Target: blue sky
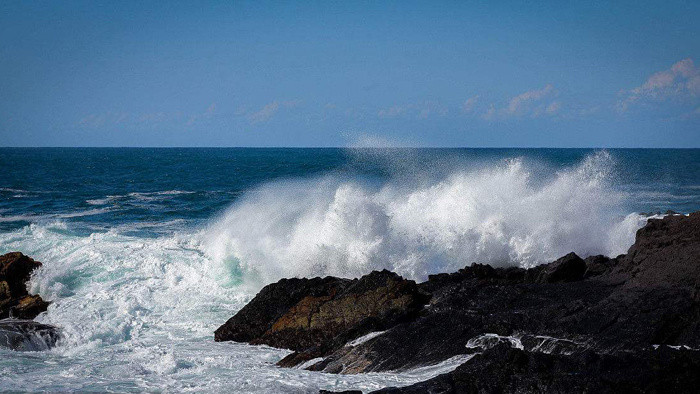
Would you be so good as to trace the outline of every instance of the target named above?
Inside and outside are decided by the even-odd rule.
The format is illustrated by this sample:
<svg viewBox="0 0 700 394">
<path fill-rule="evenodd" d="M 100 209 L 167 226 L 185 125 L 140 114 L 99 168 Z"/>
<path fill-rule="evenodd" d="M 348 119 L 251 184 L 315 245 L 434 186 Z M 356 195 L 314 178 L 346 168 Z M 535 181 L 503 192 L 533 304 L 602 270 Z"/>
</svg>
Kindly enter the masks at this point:
<svg viewBox="0 0 700 394">
<path fill-rule="evenodd" d="M 318 146 L 381 145 L 490 147 L 700 147 L 700 1 L 618 2 L 551 1 L 532 5 L 525 2 L 183 2 L 30 2 L 0 1 L 0 146 Z"/>
</svg>

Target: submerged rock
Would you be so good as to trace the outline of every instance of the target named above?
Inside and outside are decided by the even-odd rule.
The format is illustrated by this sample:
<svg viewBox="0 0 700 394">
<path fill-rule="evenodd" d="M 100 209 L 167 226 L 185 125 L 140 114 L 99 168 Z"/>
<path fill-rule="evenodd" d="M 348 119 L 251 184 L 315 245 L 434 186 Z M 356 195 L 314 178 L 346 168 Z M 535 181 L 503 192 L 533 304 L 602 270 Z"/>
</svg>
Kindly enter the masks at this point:
<svg viewBox="0 0 700 394">
<path fill-rule="evenodd" d="M 26 283 L 30 278 L 32 271 L 42 266 L 42 263 L 36 261 L 31 258 L 26 256 L 19 252 L 13 252 L 0 256 L 0 319 L 4 318 L 13 317 L 23 319 L 32 319 L 42 312 L 46 311 L 49 303 L 43 300 L 37 295 L 29 295 L 27 290 Z"/>
<path fill-rule="evenodd" d="M 14 350 L 23 351 L 36 351 L 47 350 L 53 346 L 59 338 L 59 334 L 55 327 L 29 320 L 5 319 L 0 321 L 0 346 Z"/>
</svg>

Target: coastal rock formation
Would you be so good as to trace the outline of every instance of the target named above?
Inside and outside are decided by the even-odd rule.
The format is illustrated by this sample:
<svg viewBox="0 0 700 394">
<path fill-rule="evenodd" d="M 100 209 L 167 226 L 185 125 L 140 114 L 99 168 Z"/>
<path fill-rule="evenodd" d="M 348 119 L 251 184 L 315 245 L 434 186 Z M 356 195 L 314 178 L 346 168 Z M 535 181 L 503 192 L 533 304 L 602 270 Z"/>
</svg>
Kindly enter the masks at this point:
<svg viewBox="0 0 700 394">
<path fill-rule="evenodd" d="M 383 330 L 401 322 L 412 320 L 428 299 L 427 294 L 421 292 L 415 282 L 406 280 L 395 274 L 385 270 L 380 272 L 376 271 L 359 279 L 351 280 L 335 278 L 293 279 L 283 280 L 267 286 L 245 307 L 215 332 L 215 341 L 232 340 L 267 345 L 295 350 L 291 355 L 280 361 L 280 365 L 293 366 L 311 359 L 323 356 L 343 346 L 347 341 L 376 330 Z"/>
<path fill-rule="evenodd" d="M 500 344 L 477 355 L 451 372 L 408 387 L 383 389 L 373 392 L 378 394 L 461 393 L 572 393 L 589 392 L 593 393 L 648 392 L 692 392 L 692 388 L 700 387 L 700 354 L 696 351 L 671 349 L 667 347 L 635 353 L 600 354 L 591 351 L 578 352 L 572 355 L 561 355 L 526 351 L 514 348 L 506 344 Z"/>
<path fill-rule="evenodd" d="M 0 346 L 16 350 L 46 350 L 55 344 L 59 337 L 58 330 L 52 326 L 35 322 L 31 320 L 41 313 L 47 310 L 49 303 L 45 301 L 38 295 L 30 295 L 27 290 L 26 285 L 33 271 L 43 265 L 39 262 L 18 252 L 14 252 L 0 256 Z"/>
<path fill-rule="evenodd" d="M 671 388 L 681 392 L 697 385 L 700 368 L 700 250 L 700 213 L 649 220 L 626 255 L 614 257 L 594 256 L 583 259 L 572 253 L 554 262 L 529 269 L 498 268 L 476 263 L 450 274 L 431 275 L 427 281 L 417 285 L 387 271 L 375 272 L 357 280 L 326 278 L 284 280 L 266 287 L 253 301 L 217 331 L 216 340 L 235 340 L 288 348 L 297 351 L 280 362 L 283 367 L 303 364 L 307 369 L 336 373 L 358 373 L 378 371 L 398 371 L 437 363 L 459 355 L 477 354 L 454 371 L 411 387 L 385 390 L 389 392 L 495 392 L 645 391 Z"/>
<path fill-rule="evenodd" d="M 32 319 L 42 312 L 46 311 L 49 303 L 43 300 L 37 295 L 29 295 L 26 286 L 26 282 L 28 281 L 33 270 L 41 267 L 42 263 L 36 261 L 26 256 L 19 252 L 13 252 L 0 256 L 0 319 L 11 317 L 22 319 Z"/>
</svg>

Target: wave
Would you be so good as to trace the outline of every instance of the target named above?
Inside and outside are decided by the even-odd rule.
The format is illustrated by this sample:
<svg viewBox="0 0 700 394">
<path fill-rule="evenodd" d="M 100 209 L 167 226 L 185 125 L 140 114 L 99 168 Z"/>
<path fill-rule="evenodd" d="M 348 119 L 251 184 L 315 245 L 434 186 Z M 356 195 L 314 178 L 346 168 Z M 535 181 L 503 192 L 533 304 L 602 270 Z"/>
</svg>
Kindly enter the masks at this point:
<svg viewBox="0 0 700 394">
<path fill-rule="evenodd" d="M 0 222 L 44 222 L 54 220 L 98 215 L 106 213 L 110 211 L 107 207 L 102 209 L 94 209 L 72 212 L 68 213 L 37 215 L 33 214 L 6 216 L 0 216 Z"/>
<path fill-rule="evenodd" d="M 89 199 L 85 202 L 90 205 L 105 205 L 117 200 L 131 199 L 144 202 L 157 201 L 164 200 L 170 198 L 173 196 L 189 194 L 195 194 L 195 191 L 173 190 L 165 190 L 167 191 L 149 192 L 133 192 L 122 195 L 109 195 L 103 198 Z"/>
<path fill-rule="evenodd" d="M 430 182 L 412 184 L 403 179 L 377 186 L 330 176 L 315 179 L 279 182 L 267 185 L 247 194 L 202 233 L 203 250 L 214 260 L 223 262 L 244 273 L 247 279 L 268 283 L 283 277 L 333 275 L 347 277 L 356 277 L 375 269 L 389 269 L 412 279 L 425 280 L 429 274 L 455 271 L 473 262 L 530 267 L 551 261 L 571 251 L 583 256 L 598 254 L 616 255 L 625 252 L 633 242 L 635 232 L 644 222 L 645 218 L 636 214 L 624 215 L 627 195 L 614 189 L 614 161 L 607 152 L 601 151 L 589 156 L 578 165 L 543 177 L 521 159 L 513 159 L 477 170 L 458 170 Z"/>
</svg>

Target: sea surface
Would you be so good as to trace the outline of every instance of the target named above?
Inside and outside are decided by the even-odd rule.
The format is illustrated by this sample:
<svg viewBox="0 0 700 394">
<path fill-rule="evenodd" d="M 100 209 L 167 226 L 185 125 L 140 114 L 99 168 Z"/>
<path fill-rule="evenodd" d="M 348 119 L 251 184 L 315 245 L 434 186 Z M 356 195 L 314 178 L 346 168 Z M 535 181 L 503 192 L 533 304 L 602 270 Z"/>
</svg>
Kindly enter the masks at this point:
<svg viewBox="0 0 700 394">
<path fill-rule="evenodd" d="M 371 389 L 416 383 L 458 366 L 464 357 L 409 371 L 342 376 L 273 366 L 288 350 L 213 341 L 213 331 L 250 300 L 262 286 L 284 277 L 338 276 L 358 277 L 374 269 L 388 268 L 414 280 L 425 280 L 428 274 L 454 271 L 472 262 L 528 267 L 551 261 L 571 251 L 581 255 L 625 253 L 646 218 L 669 210 L 684 213 L 700 210 L 700 149 L 661 150 L 627 149 L 260 149 L 0 148 L 0 253 L 20 251 L 44 263 L 31 280 L 30 289 L 53 303 L 37 320 L 61 327 L 62 341 L 51 351 L 19 352 L 0 349 L 0 391 L 147 391 L 316 392 L 320 389 Z"/>
</svg>

